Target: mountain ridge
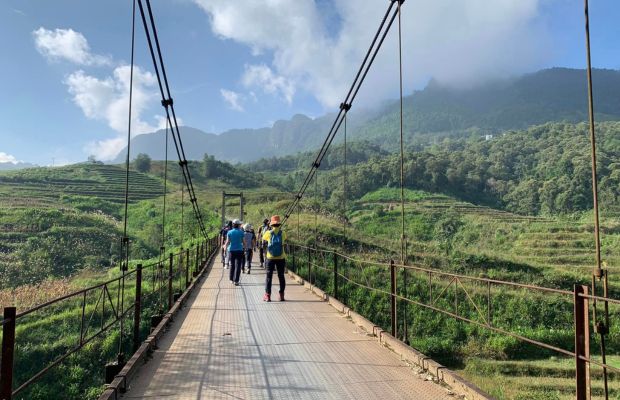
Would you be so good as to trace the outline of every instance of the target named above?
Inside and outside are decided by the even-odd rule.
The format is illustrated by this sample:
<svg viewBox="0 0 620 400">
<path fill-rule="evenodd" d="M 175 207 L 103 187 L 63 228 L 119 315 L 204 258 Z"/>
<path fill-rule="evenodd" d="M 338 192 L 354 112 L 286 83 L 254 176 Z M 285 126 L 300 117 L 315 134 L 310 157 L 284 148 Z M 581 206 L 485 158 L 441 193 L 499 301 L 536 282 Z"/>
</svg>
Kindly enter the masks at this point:
<svg viewBox="0 0 620 400">
<path fill-rule="evenodd" d="M 433 80 L 422 90 L 416 91 L 404 98 L 404 126 L 406 139 L 419 138 L 426 140 L 434 136 L 459 136 L 475 134 L 496 134 L 507 130 L 522 129 L 550 122 L 566 122 L 575 123 L 587 120 L 587 83 L 584 70 L 557 67 L 542 70 L 513 78 L 490 82 L 468 89 L 454 89 Z M 318 148 L 321 144 L 333 121 L 334 113 L 328 114 L 313 119 L 302 114 L 296 114 L 289 120 L 278 120 L 273 126 L 254 129 L 232 129 L 218 135 L 190 127 L 180 127 L 187 159 L 202 159 L 205 153 L 212 155 L 217 159 L 235 163 L 253 162 L 259 159 L 289 155 Z M 349 112 L 348 133 L 351 140 L 366 140 L 379 144 L 388 150 L 395 150 L 400 119 L 398 101 L 391 100 L 374 110 L 353 109 Z M 620 99 L 614 94 L 620 91 L 620 70 L 594 69 L 593 74 L 596 120 L 620 120 Z M 137 136 L 132 141 L 132 154 L 145 153 L 154 159 L 164 159 L 164 130 Z M 122 163 L 126 156 L 125 148 L 111 163 Z M 341 142 L 341 134 L 334 141 Z M 177 157 L 169 154 L 170 160 Z"/>
</svg>

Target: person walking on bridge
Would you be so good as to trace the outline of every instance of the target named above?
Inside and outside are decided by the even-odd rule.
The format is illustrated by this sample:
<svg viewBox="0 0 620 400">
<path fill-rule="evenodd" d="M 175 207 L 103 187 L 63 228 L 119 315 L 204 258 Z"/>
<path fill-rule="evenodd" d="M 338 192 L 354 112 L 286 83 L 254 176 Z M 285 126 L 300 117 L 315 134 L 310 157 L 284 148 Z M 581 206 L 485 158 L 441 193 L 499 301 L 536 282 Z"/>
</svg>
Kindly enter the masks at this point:
<svg viewBox="0 0 620 400">
<path fill-rule="evenodd" d="M 227 238 L 224 244 L 224 246 L 229 254 L 231 267 L 230 268 L 229 276 L 231 283 L 232 281 L 237 287 L 239 284 L 240 275 L 244 260 L 243 243 L 244 232 L 241 229 L 241 220 L 235 219 L 232 223 L 232 228 L 227 234 Z"/>
<path fill-rule="evenodd" d="M 267 268 L 265 292 L 263 300 L 267 302 L 271 302 L 271 294 L 273 275 L 275 269 L 277 272 L 279 283 L 279 301 L 285 301 L 284 295 L 285 289 L 285 278 L 284 274 L 285 266 L 285 260 L 284 243 L 286 239 L 286 235 L 281 228 L 281 219 L 279 215 L 273 215 L 270 221 L 271 229 L 266 231 L 262 236 L 262 240 L 267 243 Z"/>
<path fill-rule="evenodd" d="M 265 268 L 266 243 L 262 238 L 266 232 L 270 229 L 269 224 L 269 219 L 265 218 L 262 225 L 259 229 L 258 236 L 257 242 L 258 240 L 259 254 L 259 259 L 261 268 Z"/>
<path fill-rule="evenodd" d="M 230 258 L 228 253 L 224 244 L 226 241 L 228 232 L 232 229 L 232 221 L 229 220 L 224 226 L 220 232 L 221 241 L 220 245 L 222 246 L 221 255 L 221 260 L 223 267 L 228 268 L 229 266 Z"/>
<path fill-rule="evenodd" d="M 243 245 L 244 249 L 245 261 L 244 265 L 243 272 L 250 274 L 254 248 L 256 243 L 255 235 L 251 224 L 248 223 L 244 225 L 244 230 Z"/>
</svg>

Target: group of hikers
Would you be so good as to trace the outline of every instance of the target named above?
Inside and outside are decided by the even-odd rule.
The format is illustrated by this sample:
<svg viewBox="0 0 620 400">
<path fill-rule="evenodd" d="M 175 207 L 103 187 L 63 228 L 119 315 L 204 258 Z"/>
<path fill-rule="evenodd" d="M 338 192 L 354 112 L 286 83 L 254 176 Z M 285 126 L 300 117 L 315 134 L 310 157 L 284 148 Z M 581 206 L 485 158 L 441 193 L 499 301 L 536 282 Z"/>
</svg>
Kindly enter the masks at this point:
<svg viewBox="0 0 620 400">
<path fill-rule="evenodd" d="M 238 219 L 227 222 L 220 233 L 222 249 L 221 258 L 224 268 L 229 269 L 229 278 L 232 284 L 238 286 L 240 281 L 241 273 L 251 274 L 253 254 L 257 249 L 259 253 L 260 267 L 266 269 L 265 293 L 263 299 L 266 303 L 271 301 L 271 292 L 273 276 L 273 272 L 277 271 L 279 282 L 279 300 L 284 302 L 285 280 L 285 261 L 284 242 L 286 237 L 281 227 L 281 219 L 279 215 L 273 215 L 270 219 L 266 218 L 256 234 L 251 224 L 244 224 Z"/>
</svg>

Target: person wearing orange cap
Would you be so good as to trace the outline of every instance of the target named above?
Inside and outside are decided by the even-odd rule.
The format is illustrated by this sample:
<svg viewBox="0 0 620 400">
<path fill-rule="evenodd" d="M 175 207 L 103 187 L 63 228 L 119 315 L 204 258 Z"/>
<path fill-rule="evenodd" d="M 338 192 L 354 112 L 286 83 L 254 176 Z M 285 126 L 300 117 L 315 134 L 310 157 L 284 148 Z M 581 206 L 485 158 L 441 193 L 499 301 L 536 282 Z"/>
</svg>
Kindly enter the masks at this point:
<svg viewBox="0 0 620 400">
<path fill-rule="evenodd" d="M 270 222 L 271 229 L 265 232 L 262 237 L 262 240 L 267 243 L 267 269 L 265 291 L 263 301 L 271 302 L 271 292 L 274 269 L 277 273 L 280 287 L 279 292 L 279 301 L 285 301 L 284 295 L 285 287 L 285 279 L 284 272 L 286 263 L 285 260 L 284 243 L 286 239 L 286 234 L 281 228 L 281 219 L 279 215 L 272 215 Z"/>
</svg>

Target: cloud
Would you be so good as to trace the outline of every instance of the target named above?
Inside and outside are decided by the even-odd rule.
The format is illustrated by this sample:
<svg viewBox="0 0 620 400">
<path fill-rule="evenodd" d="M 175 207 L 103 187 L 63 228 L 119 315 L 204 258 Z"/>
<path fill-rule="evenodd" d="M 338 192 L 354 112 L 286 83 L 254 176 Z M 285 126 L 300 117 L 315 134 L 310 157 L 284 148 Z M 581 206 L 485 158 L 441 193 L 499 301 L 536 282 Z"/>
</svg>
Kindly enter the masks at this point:
<svg viewBox="0 0 620 400">
<path fill-rule="evenodd" d="M 246 65 L 244 73 L 241 80 L 243 85 L 248 88 L 257 87 L 263 90 L 264 92 L 277 95 L 281 97 L 289 104 L 291 104 L 295 93 L 295 87 L 292 81 L 282 76 L 277 75 L 267 66 L 262 64 L 260 65 Z"/>
<path fill-rule="evenodd" d="M 61 29 L 49 30 L 42 27 L 32 32 L 35 42 L 36 50 L 50 61 L 56 61 L 65 60 L 79 65 L 92 66 L 111 65 L 113 60 L 109 57 L 91 53 L 88 42 L 82 33 L 69 29 Z"/>
<path fill-rule="evenodd" d="M 19 161 L 13 156 L 4 152 L 0 152 L 0 163 L 8 163 L 17 164 Z"/>
<path fill-rule="evenodd" d="M 242 99 L 242 95 L 236 92 L 229 90 L 224 89 L 220 89 L 220 93 L 222 97 L 232 110 L 243 112 L 245 110 L 240 103 Z"/>
<path fill-rule="evenodd" d="M 335 107 L 342 101 L 384 12 L 388 2 L 370 1 L 344 1 L 318 2 L 314 0 L 274 0 L 259 2 L 252 0 L 192 0 L 209 15 L 212 31 L 222 39 L 230 39 L 248 46 L 253 54 L 271 55 L 269 70 L 275 76 L 296 85 L 284 86 L 284 98 L 293 98 L 295 88 L 310 92 L 326 107 Z M 437 0 L 415 4 L 405 2 L 402 10 L 404 79 L 405 89 L 409 91 L 424 84 L 432 77 L 445 84 L 456 86 L 472 85 L 486 79 L 496 78 L 534 69 L 544 64 L 548 56 L 548 33 L 539 22 L 539 13 L 543 2 L 557 0 L 467 0 Z M 397 36 L 394 24 L 360 94 L 363 101 L 372 102 L 395 96 L 398 91 Z M 256 72 L 266 72 L 264 68 L 257 66 Z M 320 7 L 330 7 L 328 14 Z"/>
<path fill-rule="evenodd" d="M 118 136 L 107 140 L 92 142 L 87 145 L 86 150 L 100 159 L 105 160 L 113 158 L 126 144 L 126 134 L 128 126 L 129 88 L 130 66 L 124 65 L 115 68 L 112 75 L 102 79 L 89 75 L 83 71 L 79 70 L 67 76 L 64 81 L 67 86 L 75 104 L 79 107 L 87 118 L 96 120 L 105 121 L 110 128 L 117 132 Z M 155 75 L 138 67 L 134 67 L 132 117 L 132 135 L 136 135 L 151 132 L 165 127 L 165 118 L 160 115 L 153 116 L 153 123 L 144 120 L 143 115 L 148 108 L 156 104 L 157 94 L 154 89 L 156 82 Z"/>
</svg>

